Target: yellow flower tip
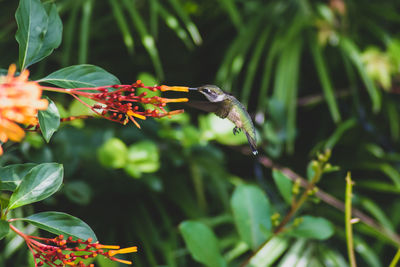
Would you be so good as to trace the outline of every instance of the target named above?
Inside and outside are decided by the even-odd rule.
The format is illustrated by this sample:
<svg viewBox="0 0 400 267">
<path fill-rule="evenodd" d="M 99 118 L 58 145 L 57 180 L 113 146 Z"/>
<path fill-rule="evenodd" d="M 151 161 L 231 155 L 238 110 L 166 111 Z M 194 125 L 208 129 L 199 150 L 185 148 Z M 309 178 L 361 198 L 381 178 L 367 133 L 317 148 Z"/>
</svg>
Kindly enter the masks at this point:
<svg viewBox="0 0 400 267">
<path fill-rule="evenodd" d="M 189 87 L 179 86 L 171 86 L 161 85 L 160 87 L 160 91 L 164 92 L 165 91 L 174 91 L 183 92 L 187 92 L 189 91 Z"/>
<path fill-rule="evenodd" d="M 176 102 L 174 103 L 181 102 L 188 102 L 188 98 L 183 98 L 169 99 L 165 98 L 161 101 L 165 103 Z"/>
<path fill-rule="evenodd" d="M 108 255 L 112 257 L 113 256 L 119 254 L 124 254 L 136 252 L 138 251 L 137 248 L 137 246 L 132 246 L 134 247 L 130 247 L 116 250 L 112 250 L 108 251 Z"/>
<path fill-rule="evenodd" d="M 115 250 L 116 248 L 116 250 L 120 249 L 120 246 L 114 245 L 106 245 L 98 244 L 94 247 L 96 247 L 96 249 L 111 249 Z"/>
<path fill-rule="evenodd" d="M 119 259 L 114 258 L 113 261 L 115 261 L 125 264 L 130 265 L 133 263 L 131 261 Z"/>
<path fill-rule="evenodd" d="M 15 64 L 11 64 L 9 67 L 7 76 L 9 76 L 13 77 L 16 71 L 16 66 Z"/>
<path fill-rule="evenodd" d="M 129 116 L 131 116 L 144 120 L 146 120 L 146 117 L 142 115 L 136 113 L 131 110 L 128 110 L 126 114 Z"/>
</svg>

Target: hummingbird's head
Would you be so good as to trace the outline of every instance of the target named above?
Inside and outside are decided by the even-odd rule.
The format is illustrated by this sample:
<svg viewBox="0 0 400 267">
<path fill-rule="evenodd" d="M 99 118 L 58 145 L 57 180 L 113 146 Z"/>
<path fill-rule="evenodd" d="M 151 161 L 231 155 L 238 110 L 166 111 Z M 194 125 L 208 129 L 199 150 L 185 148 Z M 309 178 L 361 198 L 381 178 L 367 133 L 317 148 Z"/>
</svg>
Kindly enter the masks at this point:
<svg viewBox="0 0 400 267">
<path fill-rule="evenodd" d="M 220 102 L 226 99 L 227 96 L 225 92 L 223 91 L 218 87 L 214 85 L 204 85 L 202 86 L 197 88 L 197 90 L 201 93 L 211 102 Z"/>
</svg>

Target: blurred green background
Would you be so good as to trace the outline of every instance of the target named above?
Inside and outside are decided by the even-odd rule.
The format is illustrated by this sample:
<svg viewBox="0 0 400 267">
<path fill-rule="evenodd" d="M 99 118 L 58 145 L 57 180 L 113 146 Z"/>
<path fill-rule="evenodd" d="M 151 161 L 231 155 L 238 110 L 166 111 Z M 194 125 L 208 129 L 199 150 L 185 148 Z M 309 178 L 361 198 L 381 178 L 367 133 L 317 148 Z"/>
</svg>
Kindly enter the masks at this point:
<svg viewBox="0 0 400 267">
<path fill-rule="evenodd" d="M 381 1 L 332 1 L 194 0 L 105 0 L 57 0 L 57 5 L 63 24 L 63 42 L 51 56 L 30 68 L 31 79 L 39 79 L 62 67 L 86 63 L 97 65 L 117 76 L 124 83 L 133 83 L 139 78 L 147 85 L 158 84 L 196 86 L 212 83 L 235 95 L 248 109 L 257 127 L 260 154 L 306 177 L 308 163 L 318 152 L 328 148 L 332 149 L 331 163 L 341 169 L 324 176 L 318 186 L 340 200 L 344 200 L 345 174 L 350 170 L 355 183 L 353 205 L 370 216 L 389 231 L 396 232 L 400 222 L 400 156 L 399 151 L 400 129 L 399 107 L 400 63 L 400 2 L 395 0 Z M 253 184 L 266 193 L 272 211 L 284 215 L 288 209 L 272 177 L 271 170 L 256 164 L 256 158 L 243 153 L 237 146 L 247 146 L 244 134 L 233 136 L 231 124 L 212 115 L 193 110 L 180 104 L 171 104 L 170 109 L 186 108 L 186 113 L 171 118 L 151 119 L 141 122 L 141 131 L 133 125 L 121 126 L 105 120 L 95 119 L 64 123 L 48 145 L 38 134 L 30 133 L 20 147 L 0 158 L 1 164 L 54 161 L 64 164 L 65 184 L 57 195 L 22 212 L 53 210 L 64 211 L 82 219 L 91 226 L 103 244 L 138 245 L 140 250 L 134 257 L 134 266 L 201 266 L 189 253 L 178 227 L 184 220 L 198 220 L 213 229 L 228 266 L 239 266 L 253 253 L 247 249 L 240 250 L 241 238 L 236 231 L 230 203 L 235 186 L 245 183 Z M 287 263 L 290 256 L 305 260 L 308 266 L 345 266 L 347 259 L 344 229 L 344 213 L 316 199 L 305 204 L 300 214 L 323 217 L 332 223 L 335 234 L 326 240 L 292 237 L 270 265 L 295 266 Z M 394 256 L 398 244 L 380 232 L 355 225 L 356 256 L 360 266 L 386 266 Z M 18 47 L 14 37 L 17 27 L 14 16 L 19 1 L 0 0 L 0 67 L 5 68 L 18 59 Z M 12 242 L 13 236 L 2 242 L 1 266 L 25 266 L 30 256 L 28 250 Z M 66 95 L 46 94 L 57 104 L 62 117 L 84 114 L 89 111 Z M 119 266 L 101 261 L 98 266 Z M 182 97 L 187 95 L 171 93 L 165 96 Z M 191 91 L 189 98 L 202 98 Z"/>
</svg>

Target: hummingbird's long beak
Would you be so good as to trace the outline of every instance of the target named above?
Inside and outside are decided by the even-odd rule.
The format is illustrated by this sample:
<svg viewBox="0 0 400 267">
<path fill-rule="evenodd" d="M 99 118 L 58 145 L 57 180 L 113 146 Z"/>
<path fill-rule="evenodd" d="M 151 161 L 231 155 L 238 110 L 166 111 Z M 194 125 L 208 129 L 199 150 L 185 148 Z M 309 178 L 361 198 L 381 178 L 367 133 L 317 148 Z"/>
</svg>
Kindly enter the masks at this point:
<svg viewBox="0 0 400 267">
<path fill-rule="evenodd" d="M 197 88 L 193 88 L 189 87 L 188 89 L 190 90 L 194 90 L 197 91 L 199 89 Z"/>
</svg>

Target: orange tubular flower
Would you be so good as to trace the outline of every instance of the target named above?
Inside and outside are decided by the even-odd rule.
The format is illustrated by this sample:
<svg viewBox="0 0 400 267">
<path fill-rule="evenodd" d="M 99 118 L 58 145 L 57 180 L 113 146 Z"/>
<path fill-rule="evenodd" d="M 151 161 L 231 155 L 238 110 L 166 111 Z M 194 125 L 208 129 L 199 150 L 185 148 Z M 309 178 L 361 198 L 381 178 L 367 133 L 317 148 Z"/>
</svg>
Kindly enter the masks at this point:
<svg viewBox="0 0 400 267">
<path fill-rule="evenodd" d="M 158 96 L 147 97 L 148 92 L 147 91 L 137 94 L 137 88 L 144 88 L 153 92 L 158 91 L 162 92 L 169 91 L 188 92 L 188 87 L 178 86 L 168 86 L 164 85 L 158 86 L 146 86 L 139 80 L 134 83 L 126 85 L 114 85 L 84 88 L 72 88 L 68 89 L 49 87 L 43 87 L 44 90 L 70 94 L 72 96 L 92 110 L 92 111 L 106 119 L 111 121 L 118 122 L 125 125 L 130 121 L 134 123 L 139 129 L 140 126 L 135 119 L 136 118 L 144 120 L 148 117 L 154 117 L 158 118 L 182 113 L 185 110 L 176 110 L 168 112 L 165 109 L 166 104 L 172 102 L 187 102 L 188 98 L 181 98 L 171 99 Z M 138 103 L 153 105 L 153 108 L 149 108 L 144 110 L 140 110 Z M 88 98 L 93 100 L 97 103 L 91 106 L 90 106 L 80 98 Z"/>
<path fill-rule="evenodd" d="M 24 130 L 17 124 L 36 125 L 37 123 L 37 114 L 38 110 L 45 110 L 48 105 L 48 101 L 44 99 L 41 99 L 42 90 L 40 85 L 36 82 L 32 81 L 28 81 L 29 71 L 25 69 L 19 76 L 14 77 L 16 67 L 13 63 L 9 68 L 7 76 L 0 76 L 0 141 L 3 143 L 9 140 L 20 142 L 25 135 Z M 0 147 L 0 156 L 3 152 L 1 145 Z"/>
<path fill-rule="evenodd" d="M 83 260 L 96 257 L 101 255 L 111 260 L 125 264 L 132 265 L 131 261 L 119 259 L 120 258 L 113 257 L 118 254 L 123 254 L 137 252 L 137 247 L 135 246 L 121 249 L 119 246 L 112 245 L 103 245 L 95 242 L 90 238 L 87 240 L 75 240 L 71 237 L 65 238 L 62 234 L 54 238 L 45 238 L 27 235 L 23 233 L 17 228 L 10 224 L 10 229 L 23 238 L 34 257 L 35 267 L 39 267 L 45 264 L 52 267 L 72 266 L 79 267 L 94 267 L 94 264 L 85 264 Z"/>
</svg>

